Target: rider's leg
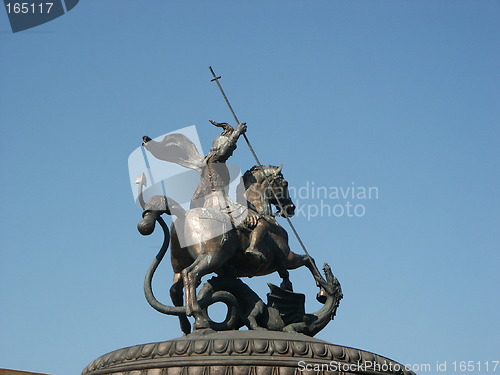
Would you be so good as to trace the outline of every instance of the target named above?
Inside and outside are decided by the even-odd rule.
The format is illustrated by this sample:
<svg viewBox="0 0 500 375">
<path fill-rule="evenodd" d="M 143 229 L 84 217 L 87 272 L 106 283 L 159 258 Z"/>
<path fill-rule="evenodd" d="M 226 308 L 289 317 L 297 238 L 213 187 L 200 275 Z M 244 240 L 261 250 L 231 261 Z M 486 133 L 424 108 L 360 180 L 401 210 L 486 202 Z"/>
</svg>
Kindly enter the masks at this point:
<svg viewBox="0 0 500 375">
<path fill-rule="evenodd" d="M 259 219 L 255 228 L 251 232 L 249 238 L 249 245 L 245 252 L 262 258 L 262 260 L 267 261 L 264 255 L 259 249 L 259 244 L 263 239 L 267 233 L 269 228 L 269 223 L 263 218 Z"/>
</svg>

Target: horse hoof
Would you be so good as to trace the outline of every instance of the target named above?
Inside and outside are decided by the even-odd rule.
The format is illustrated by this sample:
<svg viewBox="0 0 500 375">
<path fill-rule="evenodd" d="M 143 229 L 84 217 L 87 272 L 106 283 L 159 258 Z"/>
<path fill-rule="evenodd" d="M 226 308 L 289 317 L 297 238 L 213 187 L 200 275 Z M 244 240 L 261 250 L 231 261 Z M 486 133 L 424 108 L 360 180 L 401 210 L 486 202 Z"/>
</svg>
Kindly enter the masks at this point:
<svg viewBox="0 0 500 375">
<path fill-rule="evenodd" d="M 196 336 L 202 336 L 210 334 L 217 332 L 216 331 L 210 328 L 198 328 L 200 329 L 195 329 L 190 335 L 191 337 Z"/>
<path fill-rule="evenodd" d="M 268 330 L 264 327 L 258 326 L 254 326 L 249 328 L 252 330 L 262 331 L 266 331 Z"/>
<path fill-rule="evenodd" d="M 317 293 L 316 297 L 317 301 L 322 304 L 325 304 L 327 299 L 327 294 L 325 290 L 323 289 L 322 289 Z"/>
<path fill-rule="evenodd" d="M 195 324 L 194 325 L 194 329 L 197 330 L 202 330 L 211 329 L 208 321 L 204 319 L 199 319 L 201 320 L 196 320 Z"/>
</svg>

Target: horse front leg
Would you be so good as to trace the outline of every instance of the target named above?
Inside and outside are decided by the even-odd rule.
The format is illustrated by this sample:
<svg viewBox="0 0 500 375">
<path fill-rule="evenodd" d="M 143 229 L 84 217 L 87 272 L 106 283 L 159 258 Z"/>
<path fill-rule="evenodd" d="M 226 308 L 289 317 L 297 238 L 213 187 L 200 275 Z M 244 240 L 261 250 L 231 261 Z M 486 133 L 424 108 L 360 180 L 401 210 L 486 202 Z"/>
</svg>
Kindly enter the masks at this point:
<svg viewBox="0 0 500 375">
<path fill-rule="evenodd" d="M 285 261 L 285 265 L 287 269 L 294 269 L 298 268 L 302 266 L 306 266 L 314 277 L 316 284 L 321 290 L 317 293 L 316 299 L 321 303 L 325 303 L 327 298 L 327 292 L 320 281 L 324 281 L 323 277 L 319 272 L 314 260 L 314 259 L 306 255 L 299 255 L 291 251 L 290 252 Z"/>
</svg>

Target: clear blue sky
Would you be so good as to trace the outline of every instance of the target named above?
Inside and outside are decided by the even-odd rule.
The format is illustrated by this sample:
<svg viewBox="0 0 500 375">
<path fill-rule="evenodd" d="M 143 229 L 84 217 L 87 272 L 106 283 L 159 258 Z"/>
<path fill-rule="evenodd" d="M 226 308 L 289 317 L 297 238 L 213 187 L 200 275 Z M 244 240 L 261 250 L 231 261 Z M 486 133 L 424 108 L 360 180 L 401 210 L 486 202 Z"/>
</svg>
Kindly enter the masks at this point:
<svg viewBox="0 0 500 375">
<path fill-rule="evenodd" d="M 39 27 L 12 35 L 5 10 L 0 10 L 0 152 L 1 158 L 0 367 L 62 375 L 78 374 L 91 361 L 104 353 L 126 346 L 180 337 L 177 319 L 161 315 L 149 307 L 142 294 L 143 277 L 160 244 L 161 236 L 142 237 L 135 227 L 142 211 L 133 203 L 126 161 L 145 134 L 154 137 L 194 123 L 206 150 L 218 132 L 206 120 L 231 121 L 231 116 L 210 77 L 209 64 L 224 78 L 222 82 L 240 119 L 248 123 L 248 135 L 264 164 L 285 164 L 283 172 L 292 186 L 378 187 L 378 198 L 350 201 L 367 209 L 363 217 L 298 215 L 294 221 L 312 255 L 321 263 L 328 261 L 342 284 L 345 296 L 334 322 L 317 336 L 335 343 L 375 352 L 406 364 L 499 360 L 499 170 L 500 5 L 499 1 L 193 1 L 82 0 L 70 13 Z M 293 271 L 291 279 L 311 302 L 316 291 L 307 271 Z M 172 273 L 165 263 L 154 285 L 160 299 L 167 300 Z M 254 165 L 250 153 L 242 143 L 233 158 L 243 169 Z M 264 298 L 268 277 L 250 282 Z M 312 198 L 299 200 L 309 208 L 321 202 Z M 346 199 L 328 199 L 324 205 L 346 204 Z M 309 312 L 318 306 L 309 302 Z"/>
</svg>

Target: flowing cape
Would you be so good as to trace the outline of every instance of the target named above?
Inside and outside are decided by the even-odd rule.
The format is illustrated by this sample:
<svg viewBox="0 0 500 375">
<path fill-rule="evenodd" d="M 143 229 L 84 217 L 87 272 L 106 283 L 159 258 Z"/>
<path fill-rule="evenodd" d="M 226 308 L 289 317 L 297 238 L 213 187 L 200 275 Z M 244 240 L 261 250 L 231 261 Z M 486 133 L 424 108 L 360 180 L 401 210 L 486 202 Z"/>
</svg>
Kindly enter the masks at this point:
<svg viewBox="0 0 500 375">
<path fill-rule="evenodd" d="M 201 173 L 204 163 L 204 157 L 200 154 L 192 141 L 184 135 L 175 133 L 165 136 L 162 141 L 158 142 L 151 140 L 145 144 L 145 148 L 157 159 L 175 163 L 184 167 L 196 170 Z"/>
</svg>

